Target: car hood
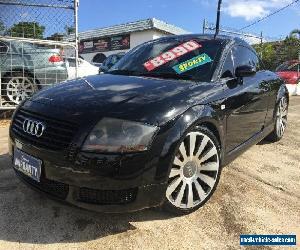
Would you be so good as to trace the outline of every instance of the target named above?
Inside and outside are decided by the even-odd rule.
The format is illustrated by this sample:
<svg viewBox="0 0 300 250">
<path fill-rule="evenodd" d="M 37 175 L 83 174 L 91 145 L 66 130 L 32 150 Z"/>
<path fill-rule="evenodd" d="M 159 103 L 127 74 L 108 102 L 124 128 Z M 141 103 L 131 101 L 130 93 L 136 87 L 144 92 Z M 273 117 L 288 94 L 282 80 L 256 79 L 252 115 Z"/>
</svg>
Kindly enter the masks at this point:
<svg viewBox="0 0 300 250">
<path fill-rule="evenodd" d="M 134 120 L 152 124 L 162 124 L 179 115 L 193 105 L 207 102 L 220 88 L 221 84 L 209 83 L 198 83 L 187 81 L 159 79 L 155 78 L 102 74 L 104 75 L 91 76 L 74 80 L 59 84 L 49 89 L 41 91 L 31 98 L 30 102 L 46 105 L 47 107 L 51 106 L 50 110 L 57 109 L 60 114 L 67 113 L 67 116 L 71 115 L 79 120 L 99 119 L 104 116 L 115 117 L 122 119 Z"/>
</svg>

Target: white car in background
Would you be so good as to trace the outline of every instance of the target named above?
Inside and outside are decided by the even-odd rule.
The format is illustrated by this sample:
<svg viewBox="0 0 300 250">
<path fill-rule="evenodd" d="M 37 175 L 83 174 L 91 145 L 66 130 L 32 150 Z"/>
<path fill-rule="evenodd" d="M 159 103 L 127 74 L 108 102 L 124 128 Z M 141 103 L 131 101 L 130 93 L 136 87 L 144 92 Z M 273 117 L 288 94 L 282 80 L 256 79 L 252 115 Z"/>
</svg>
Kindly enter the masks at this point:
<svg viewBox="0 0 300 250">
<path fill-rule="evenodd" d="M 81 58 L 78 58 L 78 77 L 82 77 L 91 75 L 95 75 L 99 73 L 99 67 L 93 65 Z M 68 78 L 69 80 L 77 78 L 76 77 L 76 61 L 75 57 L 69 57 L 65 58 L 65 61 L 68 74 Z"/>
</svg>

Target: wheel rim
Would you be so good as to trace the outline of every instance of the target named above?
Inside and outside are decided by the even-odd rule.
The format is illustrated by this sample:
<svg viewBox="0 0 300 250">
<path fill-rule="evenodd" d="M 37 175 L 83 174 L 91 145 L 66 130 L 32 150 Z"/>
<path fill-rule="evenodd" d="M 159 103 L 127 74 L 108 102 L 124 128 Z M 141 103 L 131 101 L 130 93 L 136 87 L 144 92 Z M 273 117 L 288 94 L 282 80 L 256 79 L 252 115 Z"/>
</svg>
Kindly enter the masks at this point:
<svg viewBox="0 0 300 250">
<path fill-rule="evenodd" d="M 22 101 L 28 97 L 30 97 L 36 90 L 36 86 L 32 78 L 22 77 L 12 77 L 7 84 L 6 89 L 6 93 L 9 100 L 17 104 L 18 104 Z"/>
<path fill-rule="evenodd" d="M 169 177 L 169 181 L 166 193 L 166 197 L 172 205 L 178 208 L 193 208 L 202 203 L 211 192 L 216 184 L 220 166 L 218 152 L 215 144 L 208 136 L 200 132 L 190 132 L 181 144 L 175 156 Z"/>
<path fill-rule="evenodd" d="M 285 131 L 287 124 L 287 99 L 283 97 L 280 101 L 277 110 L 277 114 L 276 125 L 277 135 L 280 137 L 282 137 Z"/>
</svg>

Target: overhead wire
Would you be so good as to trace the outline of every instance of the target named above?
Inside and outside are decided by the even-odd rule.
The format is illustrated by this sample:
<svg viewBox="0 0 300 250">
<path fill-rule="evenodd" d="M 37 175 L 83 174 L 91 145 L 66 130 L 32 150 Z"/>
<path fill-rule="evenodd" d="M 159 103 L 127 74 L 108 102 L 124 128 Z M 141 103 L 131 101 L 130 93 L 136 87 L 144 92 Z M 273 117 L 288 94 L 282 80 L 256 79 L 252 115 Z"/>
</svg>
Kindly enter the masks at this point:
<svg viewBox="0 0 300 250">
<path fill-rule="evenodd" d="M 294 4 L 300 1 L 300 0 L 295 0 L 293 1 L 287 5 L 286 5 L 283 7 L 261 18 L 250 24 L 243 27 L 238 30 L 239 31 L 243 30 L 257 24 L 258 23 L 265 20 L 266 19 L 284 10 Z"/>
</svg>

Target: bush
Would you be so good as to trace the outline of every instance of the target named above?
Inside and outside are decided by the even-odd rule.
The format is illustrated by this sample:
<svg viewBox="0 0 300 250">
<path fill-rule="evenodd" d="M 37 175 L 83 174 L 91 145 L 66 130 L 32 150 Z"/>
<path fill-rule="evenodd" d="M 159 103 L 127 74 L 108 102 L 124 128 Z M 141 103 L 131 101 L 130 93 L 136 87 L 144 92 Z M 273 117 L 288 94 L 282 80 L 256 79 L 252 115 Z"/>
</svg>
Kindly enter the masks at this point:
<svg viewBox="0 0 300 250">
<path fill-rule="evenodd" d="M 281 41 L 263 43 L 262 45 L 260 44 L 254 45 L 254 47 L 259 55 L 261 56 L 262 61 L 265 68 L 266 69 L 274 71 L 278 66 L 284 62 L 292 60 L 296 60 L 299 58 L 300 48 L 300 39 L 299 39 L 295 37 L 287 37 L 285 40 Z"/>
</svg>

